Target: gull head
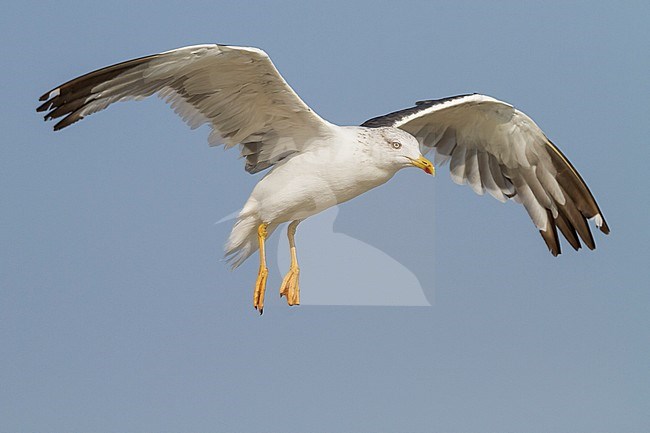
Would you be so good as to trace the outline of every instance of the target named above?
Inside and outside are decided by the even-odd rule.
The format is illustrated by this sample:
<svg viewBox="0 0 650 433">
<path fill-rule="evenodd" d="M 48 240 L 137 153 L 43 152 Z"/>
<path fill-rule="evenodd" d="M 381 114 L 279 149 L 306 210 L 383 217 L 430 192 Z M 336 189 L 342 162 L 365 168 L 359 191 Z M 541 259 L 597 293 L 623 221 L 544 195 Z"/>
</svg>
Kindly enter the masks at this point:
<svg viewBox="0 0 650 433">
<path fill-rule="evenodd" d="M 429 174 L 434 175 L 435 169 L 432 163 L 421 154 L 419 143 L 416 138 L 407 132 L 397 128 L 389 127 L 377 128 L 372 131 L 373 140 L 372 147 L 373 158 L 378 163 L 387 168 L 391 168 L 397 171 L 403 168 L 410 167 L 417 167 Z"/>
</svg>

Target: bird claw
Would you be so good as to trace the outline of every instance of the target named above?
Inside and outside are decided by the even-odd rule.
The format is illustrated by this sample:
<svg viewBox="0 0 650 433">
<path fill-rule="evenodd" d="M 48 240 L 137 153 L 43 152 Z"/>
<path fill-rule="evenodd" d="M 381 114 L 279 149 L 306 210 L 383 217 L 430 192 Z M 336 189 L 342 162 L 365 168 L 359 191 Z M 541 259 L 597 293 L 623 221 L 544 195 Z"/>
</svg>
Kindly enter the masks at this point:
<svg viewBox="0 0 650 433">
<path fill-rule="evenodd" d="M 263 314 L 264 298 L 268 273 L 268 268 L 264 267 L 261 267 L 258 274 L 255 287 L 253 304 L 255 309 L 259 311 L 260 315 Z"/>
<path fill-rule="evenodd" d="M 300 271 L 298 267 L 292 267 L 286 275 L 283 280 L 281 284 L 280 297 L 285 296 L 287 299 L 287 303 L 291 306 L 300 304 L 300 291 L 298 282 L 299 280 L 299 273 Z"/>
</svg>

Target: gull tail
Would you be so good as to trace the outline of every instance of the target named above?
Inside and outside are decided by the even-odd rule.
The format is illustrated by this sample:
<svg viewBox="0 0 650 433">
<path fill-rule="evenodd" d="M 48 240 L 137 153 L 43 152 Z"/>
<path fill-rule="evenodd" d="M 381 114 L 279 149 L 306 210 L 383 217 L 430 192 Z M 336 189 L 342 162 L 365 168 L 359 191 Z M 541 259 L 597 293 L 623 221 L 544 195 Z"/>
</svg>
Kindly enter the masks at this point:
<svg viewBox="0 0 650 433">
<path fill-rule="evenodd" d="M 241 265 L 247 258 L 259 249 L 257 230 L 262 221 L 256 214 L 247 213 L 241 212 L 232 230 L 225 248 L 225 254 L 227 262 L 231 265 L 232 269 L 234 269 Z M 268 238 L 277 227 L 277 224 L 273 224 L 267 227 Z"/>
</svg>

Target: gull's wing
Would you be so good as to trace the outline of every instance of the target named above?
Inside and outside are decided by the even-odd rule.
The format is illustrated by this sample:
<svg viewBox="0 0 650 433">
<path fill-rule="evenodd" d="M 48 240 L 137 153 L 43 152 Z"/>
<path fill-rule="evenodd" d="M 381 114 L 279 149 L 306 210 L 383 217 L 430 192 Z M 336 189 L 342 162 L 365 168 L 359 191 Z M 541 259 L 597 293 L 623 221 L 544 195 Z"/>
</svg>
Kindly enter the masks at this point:
<svg viewBox="0 0 650 433">
<path fill-rule="evenodd" d="M 89 73 L 61 85 L 42 96 L 40 100 L 44 102 L 36 111 L 47 112 L 45 120 L 63 118 L 53 128 L 59 130 L 118 101 L 141 99 L 156 93 L 168 103 L 192 129 L 207 123 L 213 128 L 208 140 L 211 145 L 223 143 L 228 148 L 240 143 L 242 156 L 246 157 L 246 170 L 253 173 L 263 170 L 307 146 L 312 138 L 329 134 L 333 126 L 318 116 L 302 101 L 281 76 L 265 52 L 256 48 L 215 45 L 200 45 L 181 48 L 124 62 Z"/>
<path fill-rule="evenodd" d="M 592 219 L 602 232 L 609 233 L 609 229 L 596 202 L 587 186 L 570 162 L 527 115 L 506 103 L 484 95 L 472 94 L 417 102 L 417 106 L 368 120 L 361 126 L 372 127 L 392 126 L 405 130 L 416 137 L 420 143 L 424 153 L 434 149 L 437 165 L 450 161 L 451 178 L 458 184 L 468 184 L 480 196 L 487 190 L 491 195 L 502 202 L 512 199 L 523 204 L 553 255 L 561 253 L 557 227 L 575 250 L 580 248 L 580 238 L 591 250 L 596 247 L 586 219 Z"/>
</svg>

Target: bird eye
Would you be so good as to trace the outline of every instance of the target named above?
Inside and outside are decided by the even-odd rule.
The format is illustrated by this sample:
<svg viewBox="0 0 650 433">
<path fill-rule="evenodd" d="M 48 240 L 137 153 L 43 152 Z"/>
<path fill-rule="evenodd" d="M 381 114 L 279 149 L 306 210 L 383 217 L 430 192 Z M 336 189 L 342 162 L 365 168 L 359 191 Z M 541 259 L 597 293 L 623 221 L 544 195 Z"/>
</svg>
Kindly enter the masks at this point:
<svg viewBox="0 0 650 433">
<path fill-rule="evenodd" d="M 402 144 L 398 142 L 392 142 L 391 145 L 394 149 L 400 149 L 402 146 Z"/>
</svg>

